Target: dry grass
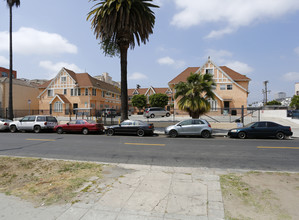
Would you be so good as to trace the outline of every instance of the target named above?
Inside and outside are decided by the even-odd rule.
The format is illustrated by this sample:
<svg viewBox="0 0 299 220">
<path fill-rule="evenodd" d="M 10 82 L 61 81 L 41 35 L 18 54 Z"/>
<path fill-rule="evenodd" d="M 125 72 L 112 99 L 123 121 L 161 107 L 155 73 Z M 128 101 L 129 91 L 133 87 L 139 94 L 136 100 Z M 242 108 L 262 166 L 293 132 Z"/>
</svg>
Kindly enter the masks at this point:
<svg viewBox="0 0 299 220">
<path fill-rule="evenodd" d="M 222 175 L 220 178 L 225 210 L 225 218 L 232 220 L 242 219 L 246 220 L 251 219 L 257 220 L 258 219 L 264 220 L 269 219 L 298 219 L 297 205 L 299 202 L 299 193 L 297 187 L 298 187 L 299 173 L 280 173 L 270 172 L 266 173 L 262 172 L 249 172 L 247 173 L 231 173 L 226 175 Z"/>
<path fill-rule="evenodd" d="M 0 157 L 0 192 L 10 195 L 17 196 L 30 201 L 37 205 L 50 205 L 56 203 L 60 203 L 71 202 L 74 197 L 78 194 L 78 190 L 86 184 L 91 178 L 96 179 L 100 179 L 102 176 L 103 165 L 93 163 L 61 161 L 57 160 L 47 160 L 27 158 Z M 83 192 L 88 191 L 88 187 L 83 190 Z"/>
</svg>

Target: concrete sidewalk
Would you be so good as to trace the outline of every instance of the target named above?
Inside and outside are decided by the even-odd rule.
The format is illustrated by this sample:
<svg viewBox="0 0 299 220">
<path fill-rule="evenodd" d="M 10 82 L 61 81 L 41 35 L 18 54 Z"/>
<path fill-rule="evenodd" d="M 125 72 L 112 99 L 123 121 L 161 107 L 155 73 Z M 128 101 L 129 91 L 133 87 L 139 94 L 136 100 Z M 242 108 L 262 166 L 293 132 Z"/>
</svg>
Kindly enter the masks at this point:
<svg viewBox="0 0 299 220">
<path fill-rule="evenodd" d="M 101 193 L 90 195 L 73 204 L 59 205 L 35 208 L 32 204 L 15 197 L 0 194 L 0 219 L 11 220 L 31 219 L 84 220 L 94 219 L 113 220 L 163 220 L 209 220 L 224 219 L 224 210 L 219 178 L 212 169 L 200 168 L 183 168 L 120 164 L 118 166 L 123 169 L 130 170 L 130 172 L 118 178 L 111 179 L 105 183 L 105 189 Z"/>
</svg>

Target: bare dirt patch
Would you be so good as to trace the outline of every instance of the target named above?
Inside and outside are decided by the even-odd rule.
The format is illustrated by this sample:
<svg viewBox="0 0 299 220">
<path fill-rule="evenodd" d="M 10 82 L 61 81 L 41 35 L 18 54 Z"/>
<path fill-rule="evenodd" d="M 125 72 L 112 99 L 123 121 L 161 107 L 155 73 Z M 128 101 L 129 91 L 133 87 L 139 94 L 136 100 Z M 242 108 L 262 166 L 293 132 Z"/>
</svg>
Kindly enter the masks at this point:
<svg viewBox="0 0 299 220">
<path fill-rule="evenodd" d="M 248 172 L 246 173 L 231 173 L 220 177 L 222 191 L 224 203 L 225 215 L 226 219 L 236 220 L 237 219 L 245 219 L 247 220 L 252 219 L 256 220 L 279 219 L 299 219 L 298 205 L 299 203 L 299 173 L 260 172 Z"/>
<path fill-rule="evenodd" d="M 75 203 L 80 201 L 85 198 L 81 194 L 95 194 L 104 192 L 110 186 L 108 180 L 114 181 L 122 175 L 129 172 L 129 170 L 125 170 L 119 167 L 87 162 L 77 162 L 57 160 L 49 160 L 29 158 L 0 157 L 0 192 L 9 195 L 17 196 L 27 200 L 38 206 L 66 203 L 70 202 Z"/>
</svg>

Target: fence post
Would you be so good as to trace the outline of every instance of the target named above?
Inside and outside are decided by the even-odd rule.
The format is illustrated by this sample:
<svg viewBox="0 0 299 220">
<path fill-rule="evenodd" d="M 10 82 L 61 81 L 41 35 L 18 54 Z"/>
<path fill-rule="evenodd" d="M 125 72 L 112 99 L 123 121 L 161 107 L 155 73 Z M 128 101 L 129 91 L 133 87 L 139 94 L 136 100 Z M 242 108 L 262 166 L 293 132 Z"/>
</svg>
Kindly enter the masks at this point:
<svg viewBox="0 0 299 220">
<path fill-rule="evenodd" d="M 244 105 L 242 105 L 241 112 L 241 122 L 244 126 Z"/>
</svg>

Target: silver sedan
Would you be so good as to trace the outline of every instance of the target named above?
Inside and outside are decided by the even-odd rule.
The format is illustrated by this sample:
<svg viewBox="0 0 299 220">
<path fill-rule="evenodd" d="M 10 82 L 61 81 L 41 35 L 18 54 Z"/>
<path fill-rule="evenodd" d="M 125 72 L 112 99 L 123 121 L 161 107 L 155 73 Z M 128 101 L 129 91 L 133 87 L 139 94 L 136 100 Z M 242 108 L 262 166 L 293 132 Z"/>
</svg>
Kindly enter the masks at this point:
<svg viewBox="0 0 299 220">
<path fill-rule="evenodd" d="M 185 120 L 178 123 L 165 128 L 165 134 L 170 136 L 171 137 L 175 137 L 185 135 L 199 135 L 203 137 L 204 138 L 208 138 L 210 137 L 212 133 L 212 129 L 211 126 L 208 121 L 207 121 L 203 119 L 187 119 L 189 120 Z"/>
<path fill-rule="evenodd" d="M 7 130 L 9 130 L 9 123 L 12 121 L 8 119 L 4 119 L 0 118 L 0 131 Z"/>
</svg>

